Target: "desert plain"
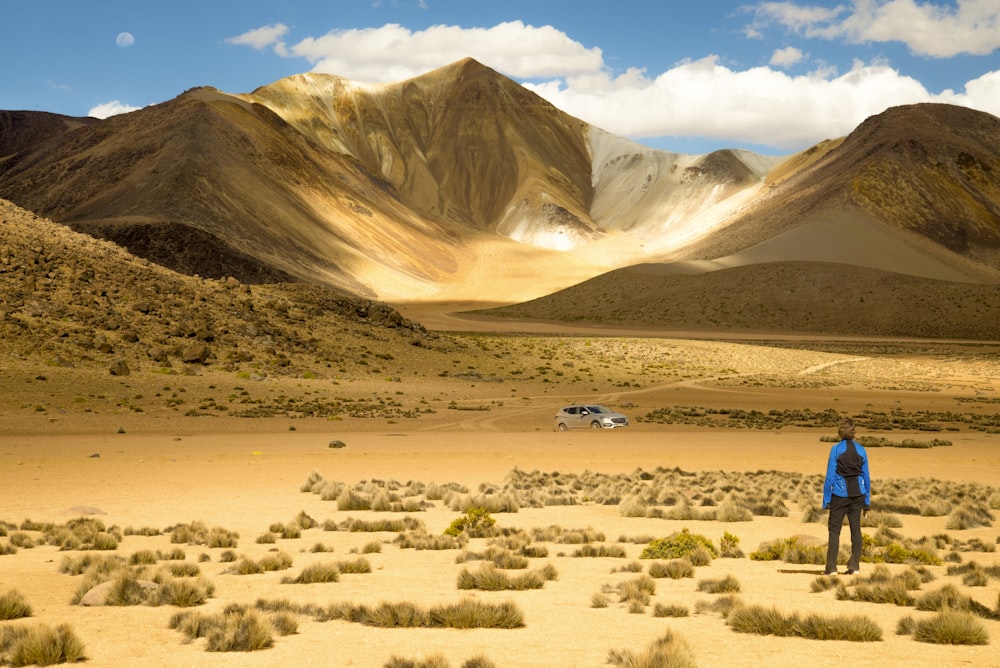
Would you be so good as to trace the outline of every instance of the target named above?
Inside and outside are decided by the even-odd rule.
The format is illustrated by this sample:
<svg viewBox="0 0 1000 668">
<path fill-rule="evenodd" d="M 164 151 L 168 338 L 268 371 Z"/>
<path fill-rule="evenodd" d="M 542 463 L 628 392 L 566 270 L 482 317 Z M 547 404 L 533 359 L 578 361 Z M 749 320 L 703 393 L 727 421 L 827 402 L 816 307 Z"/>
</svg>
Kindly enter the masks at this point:
<svg viewBox="0 0 1000 668">
<path fill-rule="evenodd" d="M 33 613 L 3 625 L 69 624 L 91 666 L 404 666 L 566 666 L 651 665 L 646 651 L 668 632 L 682 645 L 683 666 L 998 665 L 1000 595 L 997 514 L 1000 497 L 1000 346 L 993 342 L 836 340 L 813 337 L 673 338 L 644 331 L 530 332 L 531 326 L 458 316 L 443 320 L 474 354 L 392 381 L 375 374 L 328 378 L 237 375 L 208 367 L 195 373 L 111 375 L 103 370 L 7 363 L 0 369 L 0 518 L 6 526 L 0 545 L 31 544 L 0 556 L 0 594 L 16 589 Z M 825 513 L 816 511 L 835 416 L 855 416 L 861 436 L 885 439 L 870 450 L 874 519 L 864 533 L 913 550 L 909 563 L 863 563 L 859 575 L 822 578 L 823 565 L 750 556 L 786 539 L 821 550 L 826 541 Z M 141 564 L 144 579 L 184 562 L 184 578 L 210 584 L 211 593 L 200 605 L 79 605 L 84 574 L 70 575 L 68 565 L 99 554 Z M 469 601 L 512 605 L 523 615 L 514 628 L 422 628 L 378 626 L 315 614 L 323 606 L 405 604 L 427 609 Z M 187 637 L 170 620 L 179 614 L 221 615 L 229 606 L 244 606 L 267 621 L 278 601 L 294 629 L 258 651 L 207 651 L 206 639 Z M 881 632 L 878 640 L 832 640 L 737 631 L 727 623 L 725 597 L 734 605 L 759 606 L 787 615 L 864 618 Z M 918 599 L 950 585 L 975 606 L 988 644 L 938 644 L 897 633 L 902 619 L 916 625 L 940 612 L 916 609 Z M 671 560 L 639 558 L 651 541 L 686 531 L 707 538 L 718 551 L 724 535 L 738 539 L 738 551 L 697 564 L 687 576 L 649 578 L 650 567 Z M 558 432 L 552 429 L 558 407 L 580 401 L 602 403 L 631 416 L 628 429 Z M 505 574 L 547 573 L 540 588 L 459 588 L 496 553 L 530 555 Z M 81 518 L 98 521 L 119 541 L 105 550 L 64 549 L 44 537 Z M 924 575 L 909 605 L 870 601 L 856 594 L 874 573 L 898 578 L 915 571 Z M 444 547 L 445 531 L 471 507 L 489 507 L 497 537 L 465 537 Z M 184 525 L 215 529 L 239 539 L 223 548 L 179 534 Z M 280 570 L 237 575 L 234 565 L 261 562 L 270 556 L 286 555 Z M 334 582 L 294 583 L 311 568 L 336 564 Z M 486 359 L 507 366 L 508 376 L 487 371 Z M 548 362 L 525 362 L 512 355 L 520 349 Z M 960 508 L 986 519 L 964 525 Z M 268 412 L 240 412 L 240 406 L 272 407 Z M 729 582 L 725 593 L 711 593 L 716 582 Z M 361 561 L 370 572 L 350 572 Z M 508 375 L 523 362 L 525 374 Z"/>
</svg>

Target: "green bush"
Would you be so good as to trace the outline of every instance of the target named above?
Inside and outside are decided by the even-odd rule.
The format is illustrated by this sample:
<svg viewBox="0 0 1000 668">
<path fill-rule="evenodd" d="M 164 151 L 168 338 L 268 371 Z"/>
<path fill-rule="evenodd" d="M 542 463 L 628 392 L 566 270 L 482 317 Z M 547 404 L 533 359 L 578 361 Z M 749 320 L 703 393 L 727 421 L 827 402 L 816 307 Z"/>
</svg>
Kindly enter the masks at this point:
<svg viewBox="0 0 1000 668">
<path fill-rule="evenodd" d="M 699 548 L 704 548 L 714 557 L 719 556 L 710 539 L 700 535 L 691 533 L 685 528 L 678 532 L 675 532 L 665 538 L 655 539 L 649 543 L 640 555 L 640 559 L 677 559 L 691 554 Z"/>
<path fill-rule="evenodd" d="M 456 537 L 463 533 L 471 537 L 488 537 L 494 535 L 495 519 L 491 517 L 490 513 L 485 507 L 475 506 L 467 509 L 465 516 L 456 518 L 445 531 L 446 535 Z"/>
</svg>

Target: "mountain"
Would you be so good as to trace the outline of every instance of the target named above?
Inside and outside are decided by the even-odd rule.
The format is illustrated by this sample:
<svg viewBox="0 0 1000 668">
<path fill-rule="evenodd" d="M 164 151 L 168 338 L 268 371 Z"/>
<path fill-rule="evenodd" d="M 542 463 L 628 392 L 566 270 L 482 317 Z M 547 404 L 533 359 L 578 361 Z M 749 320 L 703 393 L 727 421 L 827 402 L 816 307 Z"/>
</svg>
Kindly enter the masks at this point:
<svg viewBox="0 0 1000 668">
<path fill-rule="evenodd" d="M 315 73 L 292 76 L 241 95 L 198 87 L 164 103 L 102 121 L 24 112 L 0 112 L 0 197 L 72 228 L 113 241 L 139 256 L 182 273 L 258 284 L 299 282 L 401 305 L 423 303 L 511 304 L 536 299 L 545 306 L 535 315 L 580 320 L 611 317 L 584 295 L 598 284 L 622 324 L 710 327 L 848 329 L 843 316 L 808 318 L 752 316 L 737 303 L 753 287 L 758 300 L 788 314 L 803 308 L 831 312 L 823 297 L 800 303 L 791 297 L 804 284 L 867 292 L 875 304 L 886 281 L 907 283 L 906 290 L 885 290 L 887 300 L 921 291 L 944 300 L 995 300 L 971 292 L 1000 281 L 1000 120 L 986 113 L 944 105 L 898 106 L 868 119 L 847 137 L 828 140 L 796 155 L 774 158 L 736 149 L 694 156 L 654 150 L 586 124 L 482 64 L 466 59 L 405 82 L 373 85 Z M 675 304 L 699 302 L 700 316 L 655 307 L 665 297 Z M 891 320 L 879 330 L 895 335 L 914 329 Z M 983 315 L 970 307 L 967 319 Z"/>
<path fill-rule="evenodd" d="M 652 151 L 588 126 L 487 67 L 468 59 L 414 79 L 390 85 L 363 85 L 334 76 L 307 74 L 291 77 L 239 96 L 207 88 L 193 89 L 168 102 L 107 120 L 57 132 L 0 158 L 0 195 L 32 211 L 125 246 L 138 255 L 183 272 L 217 277 L 231 275 L 248 282 L 296 280 L 329 284 L 356 294 L 387 299 L 494 298 L 511 293 L 485 294 L 495 282 L 483 265 L 501 268 L 524 260 L 559 270 L 551 277 L 524 277 L 513 292 L 533 297 L 644 257 L 643 239 L 682 234 L 692 216 L 757 183 L 774 160 L 734 150 L 706 156 L 685 156 Z"/>
</svg>

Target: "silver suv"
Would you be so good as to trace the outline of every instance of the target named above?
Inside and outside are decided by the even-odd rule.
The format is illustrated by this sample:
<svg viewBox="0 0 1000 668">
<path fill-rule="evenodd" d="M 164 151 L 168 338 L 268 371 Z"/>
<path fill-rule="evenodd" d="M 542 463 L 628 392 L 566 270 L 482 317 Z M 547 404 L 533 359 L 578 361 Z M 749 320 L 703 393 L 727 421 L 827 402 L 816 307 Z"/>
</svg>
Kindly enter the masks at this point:
<svg viewBox="0 0 1000 668">
<path fill-rule="evenodd" d="M 559 431 L 566 431 L 570 429 L 586 428 L 597 429 L 610 429 L 629 426 L 629 420 L 627 416 L 613 411 L 602 405 L 591 404 L 587 405 L 573 405 L 562 408 L 555 416 L 555 429 Z"/>
</svg>

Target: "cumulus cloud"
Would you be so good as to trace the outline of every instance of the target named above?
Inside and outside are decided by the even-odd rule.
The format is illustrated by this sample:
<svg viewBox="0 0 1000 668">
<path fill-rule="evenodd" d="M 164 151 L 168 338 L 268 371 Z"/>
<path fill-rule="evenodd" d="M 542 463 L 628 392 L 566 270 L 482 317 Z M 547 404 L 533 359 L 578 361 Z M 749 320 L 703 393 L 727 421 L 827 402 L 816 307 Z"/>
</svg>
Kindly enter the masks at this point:
<svg viewBox="0 0 1000 668">
<path fill-rule="evenodd" d="M 262 27 L 226 41 L 231 44 L 249 45 L 257 49 L 272 47 L 279 55 L 305 58 L 313 67 L 313 71 L 334 74 L 358 81 L 383 82 L 407 79 L 467 57 L 472 57 L 514 77 L 548 77 L 599 71 L 603 66 L 602 51 L 597 48 L 587 48 L 551 26 L 536 27 L 512 20 L 487 28 L 465 28 L 457 26 L 437 25 L 416 32 L 397 24 L 388 24 L 381 27 L 331 31 L 320 37 L 308 37 L 294 44 L 283 41 L 288 29 L 280 24 Z"/>
<path fill-rule="evenodd" d="M 365 83 L 403 80 L 469 56 L 519 81 L 566 112 L 613 133 L 637 139 L 661 137 L 707 137 L 736 147 L 751 144 L 793 151 L 849 132 L 867 117 L 896 105 L 938 101 L 959 104 L 1000 115 L 1000 72 L 992 72 L 965 84 L 963 89 L 932 94 L 917 80 L 880 61 L 855 61 L 847 73 L 821 62 L 810 73 L 794 75 L 785 70 L 808 59 L 801 50 L 790 46 L 773 52 L 769 65 L 735 70 L 715 55 L 680 62 L 659 73 L 633 67 L 618 73 L 606 64 L 600 48 L 588 48 L 552 26 L 535 27 L 514 20 L 485 29 L 438 25 L 417 32 L 392 23 L 378 28 L 335 31 L 287 44 L 288 29 L 280 23 L 250 31 L 228 41 L 260 49 L 270 47 L 281 56 L 303 58 L 312 64 L 314 71 L 334 74 Z M 757 9 L 804 33 L 849 18 L 844 7 L 829 9 L 796 6 L 782 2 L 761 4 Z M 854 14 L 879 3 L 858 1 L 853 6 Z M 904 2 L 895 0 L 878 6 Z"/>
<path fill-rule="evenodd" d="M 103 119 L 116 115 L 135 111 L 141 108 L 123 103 L 117 99 L 96 106 L 89 110 L 88 116 Z"/>
<path fill-rule="evenodd" d="M 283 39 L 290 29 L 283 24 L 277 23 L 250 30 L 238 36 L 225 39 L 226 44 L 249 46 L 257 50 L 262 50 L 269 47 L 274 47 L 279 51 L 279 55 L 283 55 Z"/>
<path fill-rule="evenodd" d="M 793 2 L 763 2 L 755 7 L 755 21 L 748 27 L 747 35 L 759 35 L 771 25 L 778 25 L 809 38 L 842 39 L 855 43 L 876 42 L 902 42 L 916 54 L 938 58 L 950 57 L 961 54 L 988 55 L 1000 47 L 1000 5 L 994 0 L 957 0 L 953 3 L 909 0 L 853 0 L 850 5 L 827 8 L 801 5 Z"/>
<path fill-rule="evenodd" d="M 770 60 L 771 65 L 783 68 L 787 68 L 800 62 L 806 57 L 800 49 L 793 47 L 788 47 L 774 51 Z"/>
</svg>

